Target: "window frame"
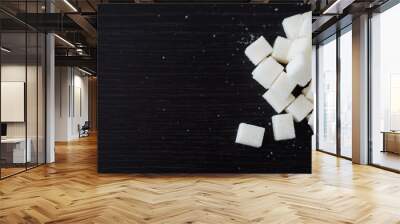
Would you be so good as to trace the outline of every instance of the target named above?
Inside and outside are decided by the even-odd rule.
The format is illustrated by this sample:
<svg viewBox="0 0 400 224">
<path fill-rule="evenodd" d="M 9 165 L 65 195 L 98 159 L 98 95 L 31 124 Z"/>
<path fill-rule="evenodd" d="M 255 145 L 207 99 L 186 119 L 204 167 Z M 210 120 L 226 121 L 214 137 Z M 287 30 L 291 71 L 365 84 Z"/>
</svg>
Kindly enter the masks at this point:
<svg viewBox="0 0 400 224">
<path fill-rule="evenodd" d="M 341 121 L 340 114 L 341 110 L 340 109 L 341 101 L 340 96 L 341 72 L 340 59 L 341 61 L 340 48 L 340 42 L 341 36 L 347 33 L 352 31 L 352 24 L 351 22 L 340 29 L 337 29 L 336 32 L 325 38 L 316 43 L 316 69 L 316 93 L 320 92 L 319 91 L 320 80 L 319 79 L 320 76 L 319 71 L 320 58 L 319 53 L 319 49 L 322 44 L 330 43 L 328 42 L 332 41 L 336 41 L 336 62 L 335 60 L 336 66 L 336 149 L 335 153 L 330 152 L 320 148 L 319 135 L 320 131 L 319 122 L 319 115 L 318 111 L 320 102 L 318 94 L 316 94 L 316 151 L 322 152 L 331 155 L 349 160 L 352 160 L 352 158 L 342 155 L 341 144 Z"/>
</svg>

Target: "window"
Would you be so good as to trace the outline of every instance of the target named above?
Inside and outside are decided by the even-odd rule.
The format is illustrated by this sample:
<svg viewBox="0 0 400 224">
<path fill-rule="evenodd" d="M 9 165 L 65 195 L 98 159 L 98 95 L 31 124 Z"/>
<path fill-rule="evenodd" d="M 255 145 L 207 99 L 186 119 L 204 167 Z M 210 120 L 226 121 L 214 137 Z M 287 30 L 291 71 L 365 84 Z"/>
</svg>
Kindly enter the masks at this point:
<svg viewBox="0 0 400 224">
<path fill-rule="evenodd" d="M 345 157 L 352 158 L 352 37 L 351 26 L 342 31 L 340 38 L 340 101 L 340 154 Z"/>
<path fill-rule="evenodd" d="M 317 144 L 319 150 L 350 159 L 352 156 L 352 69 L 352 26 L 350 25 L 337 32 L 337 34 L 330 37 L 326 40 L 319 44 L 317 65 L 318 71 L 317 77 L 318 93 L 317 98 L 318 131 Z"/>
<path fill-rule="evenodd" d="M 334 36 L 325 43 L 319 45 L 318 52 L 318 106 L 317 110 L 318 116 L 318 149 L 327 152 L 336 154 L 337 143 L 336 132 L 336 97 L 337 93 L 336 88 L 337 77 L 336 64 L 336 37 Z"/>
<path fill-rule="evenodd" d="M 400 64 L 398 58 L 398 52 L 400 52 L 400 44 L 398 41 L 400 38 L 400 31 L 396 28 L 400 19 L 400 5 L 397 5 L 381 13 L 376 14 L 371 18 L 372 40 L 371 52 L 372 68 L 370 80 L 371 95 L 370 100 L 370 123 L 371 157 L 371 161 L 373 164 L 397 170 L 400 170 L 400 99 Z"/>
</svg>

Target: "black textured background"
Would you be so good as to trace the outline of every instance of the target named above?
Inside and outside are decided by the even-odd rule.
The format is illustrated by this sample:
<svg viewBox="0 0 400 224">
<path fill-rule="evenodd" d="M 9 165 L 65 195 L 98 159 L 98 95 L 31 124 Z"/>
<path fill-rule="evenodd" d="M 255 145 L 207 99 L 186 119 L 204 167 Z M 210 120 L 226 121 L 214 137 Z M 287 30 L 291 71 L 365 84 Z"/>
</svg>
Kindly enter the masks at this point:
<svg viewBox="0 0 400 224">
<path fill-rule="evenodd" d="M 296 140 L 274 142 L 270 117 L 276 113 L 261 96 L 266 91 L 250 76 L 254 67 L 244 54 L 245 47 L 262 34 L 272 45 L 277 35 L 284 35 L 281 22 L 285 17 L 310 10 L 308 6 L 301 5 L 231 4 L 182 4 L 176 5 L 158 4 L 100 5 L 98 15 L 98 57 L 99 105 L 98 168 L 99 172 L 183 172 L 187 172 L 306 173 L 311 172 L 311 130 L 305 121 L 296 125 Z M 265 127 L 266 131 L 262 148 L 258 149 L 240 145 L 234 143 L 239 122 L 244 122 Z"/>
</svg>

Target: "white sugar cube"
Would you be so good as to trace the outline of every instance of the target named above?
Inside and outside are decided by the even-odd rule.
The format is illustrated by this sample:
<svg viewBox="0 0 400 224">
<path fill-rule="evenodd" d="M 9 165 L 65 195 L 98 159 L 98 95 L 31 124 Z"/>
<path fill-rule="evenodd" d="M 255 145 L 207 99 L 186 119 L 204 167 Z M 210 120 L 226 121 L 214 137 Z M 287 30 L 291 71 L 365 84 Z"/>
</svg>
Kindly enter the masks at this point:
<svg viewBox="0 0 400 224">
<path fill-rule="evenodd" d="M 236 138 L 235 143 L 241 144 L 258 148 L 262 146 L 263 139 L 265 130 L 265 128 L 257 126 L 244 123 L 240 123 L 239 126 Z"/>
<path fill-rule="evenodd" d="M 275 80 L 283 70 L 284 69 L 282 65 L 277 62 L 274 58 L 270 57 L 269 57 L 264 60 L 253 70 L 252 74 L 254 79 L 265 88 L 269 89 Z"/>
<path fill-rule="evenodd" d="M 302 14 L 297 14 L 286 18 L 282 21 L 283 28 L 287 37 L 287 38 L 292 39 L 298 38 L 300 29 L 301 28 L 304 20 L 304 18 Z"/>
<path fill-rule="evenodd" d="M 300 122 L 313 110 L 313 105 L 309 100 L 308 101 L 304 95 L 300 94 L 286 109 L 286 113 L 287 112 L 293 115 L 295 121 Z"/>
<path fill-rule="evenodd" d="M 291 102 L 295 100 L 295 98 L 291 93 L 288 97 L 284 98 L 281 97 L 280 94 L 276 94 L 276 93 L 270 90 L 263 95 L 263 97 L 272 107 L 277 113 L 281 113 Z"/>
<path fill-rule="evenodd" d="M 300 37 L 302 38 L 297 38 L 293 40 L 288 51 L 287 57 L 288 61 L 293 60 L 293 58 L 300 54 L 303 54 L 308 56 L 311 57 L 312 48 L 312 44 L 311 37 Z"/>
<path fill-rule="evenodd" d="M 307 84 L 311 79 L 311 57 L 309 57 L 305 55 L 299 54 L 301 55 L 297 55 L 294 59 L 289 62 L 286 68 L 286 71 L 289 78 L 290 79 L 294 82 L 303 87 L 307 85 Z"/>
<path fill-rule="evenodd" d="M 288 39 L 280 36 L 278 36 L 275 41 L 274 43 L 272 55 L 275 59 L 281 63 L 286 64 L 288 63 L 288 56 L 289 50 L 291 46 L 291 40 Z"/>
<path fill-rule="evenodd" d="M 272 49 L 271 45 L 267 42 L 263 36 L 261 36 L 255 41 L 251 44 L 245 49 L 245 53 L 246 55 L 254 65 L 255 65 L 259 64 L 262 60 L 271 54 L 273 49 Z"/>
<path fill-rule="evenodd" d="M 312 84 L 312 80 L 311 82 L 307 87 L 302 90 L 303 95 L 304 94 L 306 98 L 312 102 L 314 101 L 313 95 Z"/>
<path fill-rule="evenodd" d="M 310 10 L 309 12 L 303 13 L 303 22 L 299 30 L 299 37 L 308 37 L 312 35 L 312 13 Z"/>
<path fill-rule="evenodd" d="M 295 132 L 294 124 L 292 115 L 288 114 L 279 114 L 281 115 L 276 115 L 272 116 L 272 120 L 273 132 L 275 141 L 277 141 L 293 139 L 296 137 Z"/>
<path fill-rule="evenodd" d="M 270 89 L 273 92 L 278 95 L 279 95 L 280 98 L 285 99 L 289 97 L 296 86 L 296 83 L 289 79 L 289 78 L 285 72 L 282 72 L 272 85 Z"/>
</svg>

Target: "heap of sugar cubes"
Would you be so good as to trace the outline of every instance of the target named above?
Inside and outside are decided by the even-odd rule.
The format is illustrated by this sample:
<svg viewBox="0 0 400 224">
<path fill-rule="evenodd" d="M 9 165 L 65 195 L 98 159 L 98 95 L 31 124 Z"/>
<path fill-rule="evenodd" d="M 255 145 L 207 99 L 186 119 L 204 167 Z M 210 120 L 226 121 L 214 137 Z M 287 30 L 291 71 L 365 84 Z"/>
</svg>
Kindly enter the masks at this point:
<svg viewBox="0 0 400 224">
<path fill-rule="evenodd" d="M 256 67 L 252 72 L 252 78 L 267 90 L 263 96 L 267 103 L 276 111 L 277 115 L 272 116 L 272 125 L 274 140 L 277 141 L 293 139 L 296 137 L 294 125 L 294 122 L 300 122 L 307 118 L 309 124 L 313 129 L 313 94 L 311 86 L 311 62 L 312 46 L 311 41 L 312 27 L 311 22 L 312 16 L 312 12 L 307 12 L 303 14 L 298 14 L 285 18 L 282 23 L 286 37 L 277 36 L 272 47 L 263 36 L 260 37 L 246 48 L 245 53 L 248 58 Z M 262 146 L 263 139 L 265 128 L 245 123 L 240 123 L 235 142 L 241 144 L 258 148 Z M 305 87 L 300 95 L 295 97 L 292 93 L 296 86 Z"/>
</svg>

